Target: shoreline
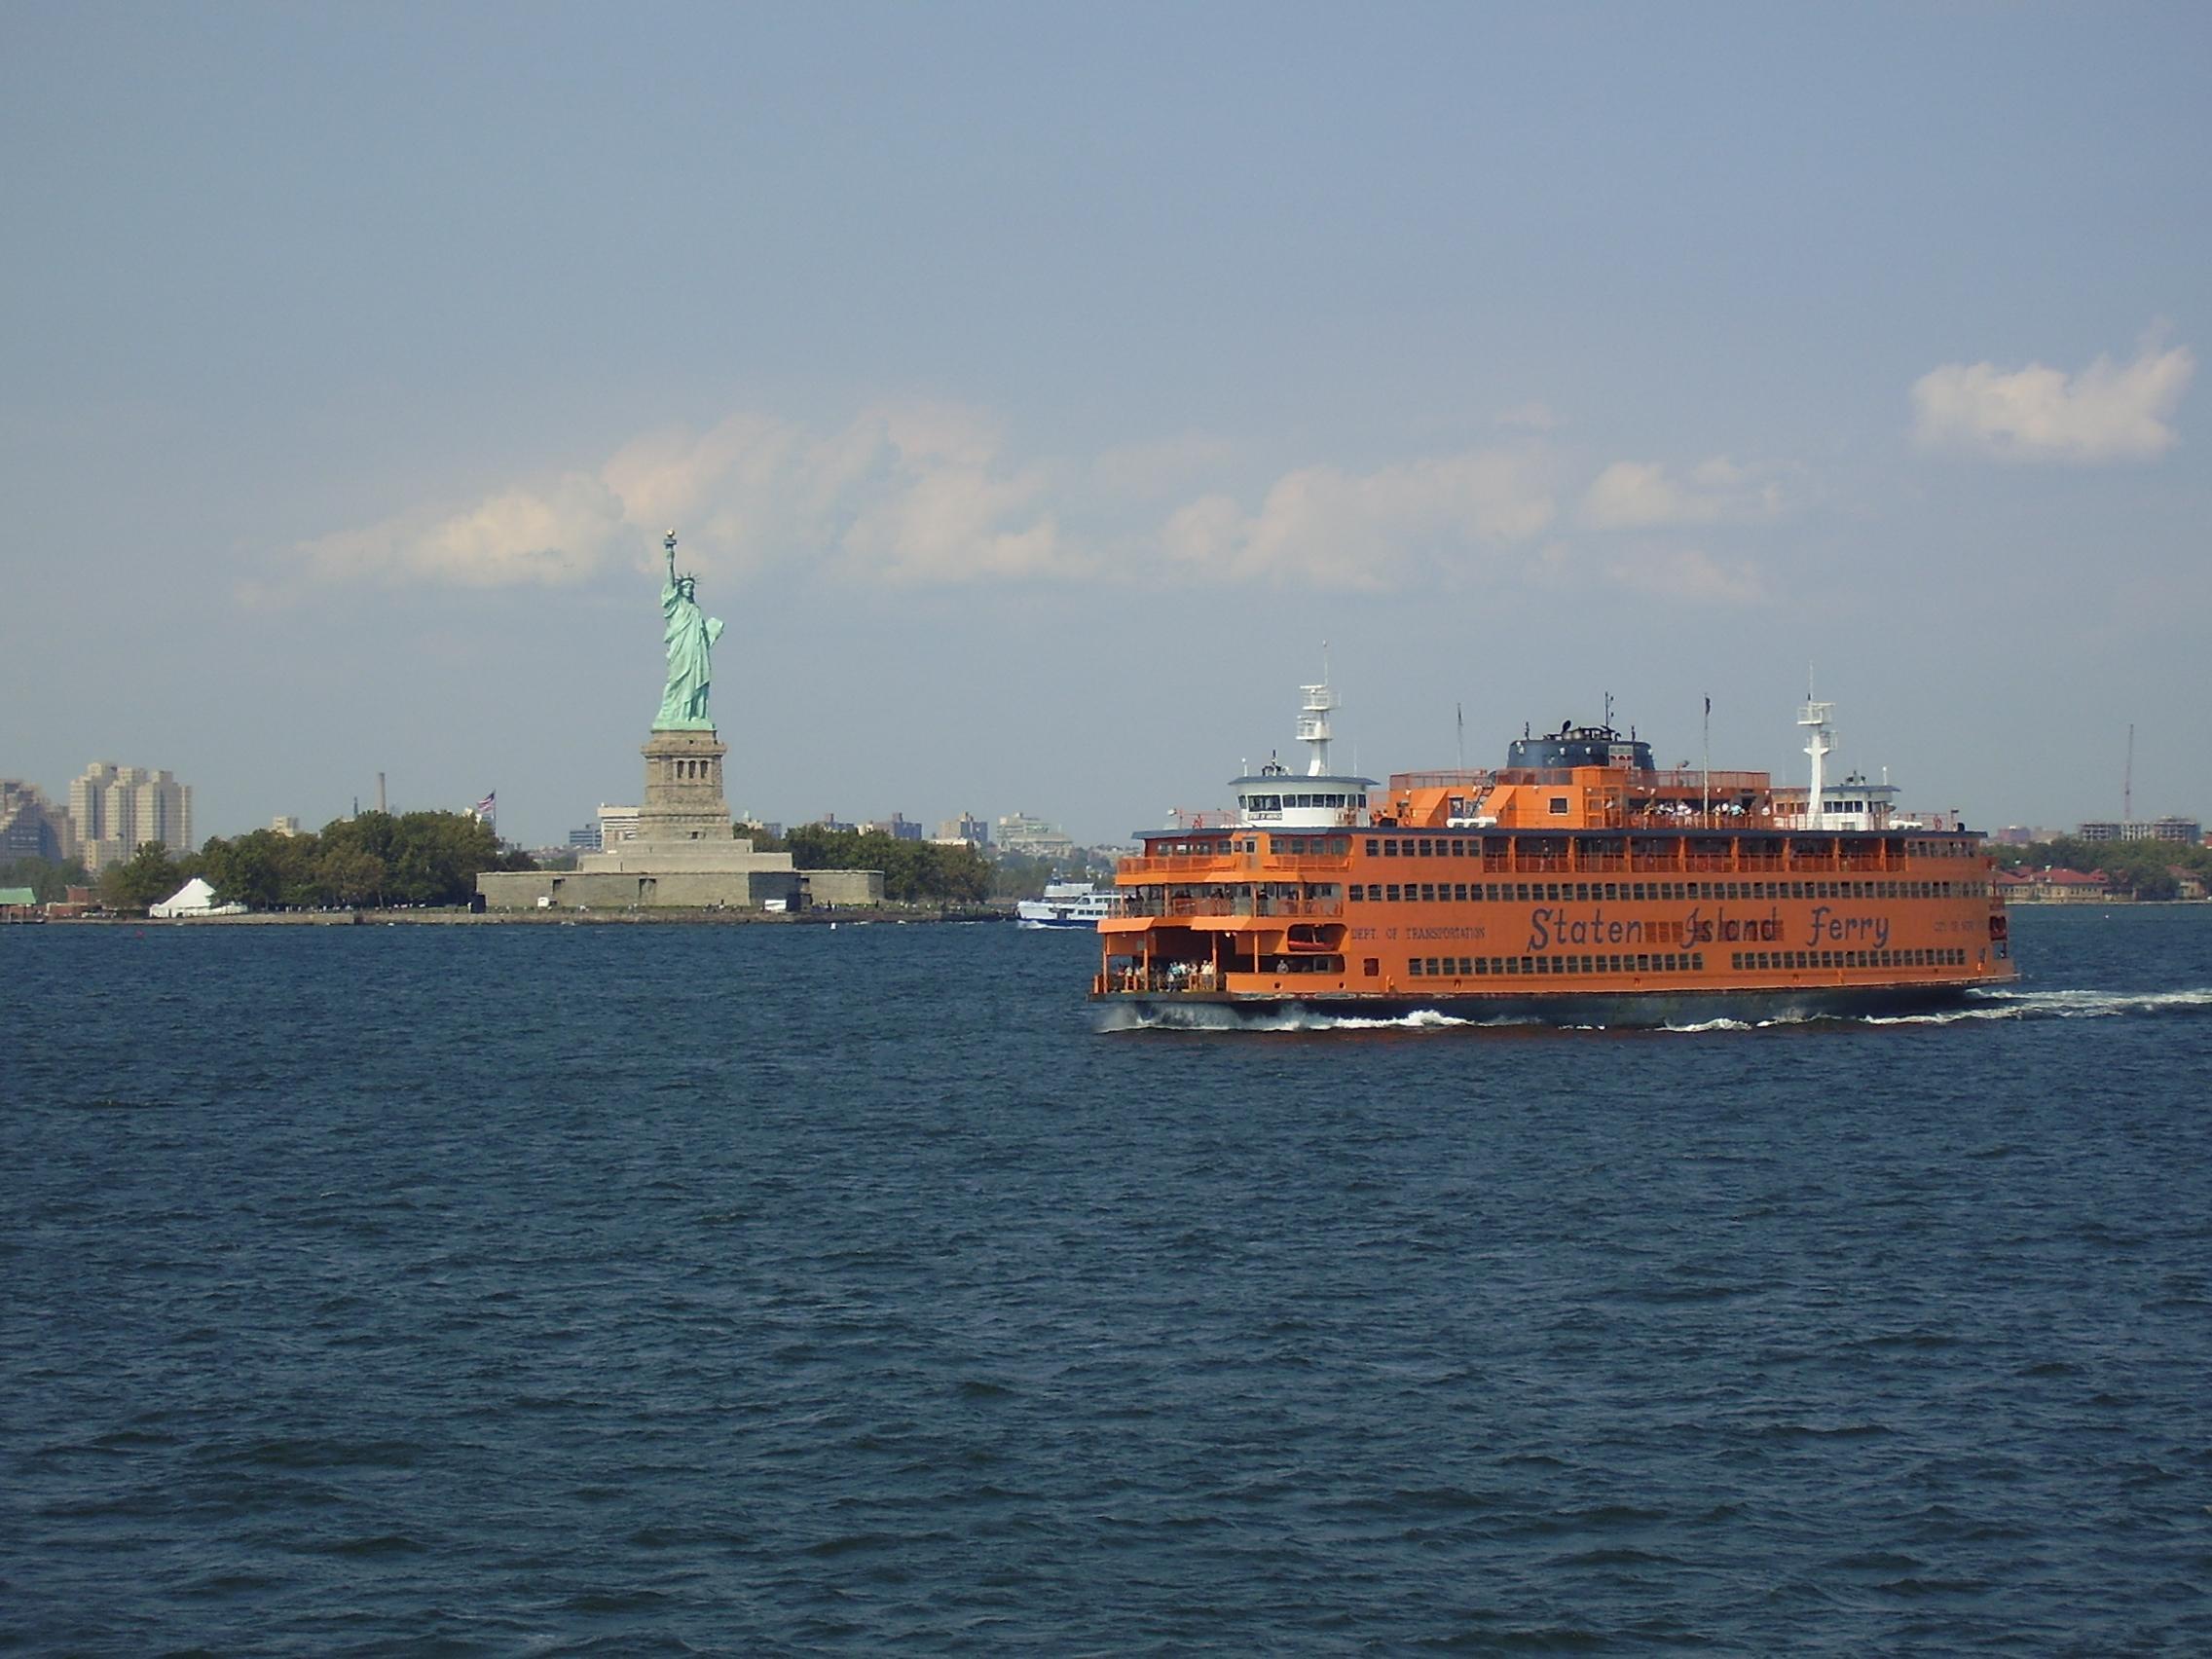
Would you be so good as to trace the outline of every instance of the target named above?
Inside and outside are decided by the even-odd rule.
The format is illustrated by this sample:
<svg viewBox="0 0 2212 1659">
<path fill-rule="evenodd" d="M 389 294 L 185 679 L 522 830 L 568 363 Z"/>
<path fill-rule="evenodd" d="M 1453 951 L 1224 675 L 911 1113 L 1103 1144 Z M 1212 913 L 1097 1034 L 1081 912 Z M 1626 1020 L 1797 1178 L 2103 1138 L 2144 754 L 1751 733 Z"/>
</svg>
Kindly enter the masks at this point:
<svg viewBox="0 0 2212 1659">
<path fill-rule="evenodd" d="M 582 909 L 476 912 L 452 908 L 275 911 L 162 918 L 122 915 L 44 917 L 18 925 L 118 927 L 275 927 L 583 925 L 596 926 L 688 924 L 726 925 L 890 925 L 1013 922 L 1012 906 L 957 908 L 871 906 L 846 909 L 830 908 L 785 913 L 739 910 L 666 908 L 595 911 Z"/>
</svg>

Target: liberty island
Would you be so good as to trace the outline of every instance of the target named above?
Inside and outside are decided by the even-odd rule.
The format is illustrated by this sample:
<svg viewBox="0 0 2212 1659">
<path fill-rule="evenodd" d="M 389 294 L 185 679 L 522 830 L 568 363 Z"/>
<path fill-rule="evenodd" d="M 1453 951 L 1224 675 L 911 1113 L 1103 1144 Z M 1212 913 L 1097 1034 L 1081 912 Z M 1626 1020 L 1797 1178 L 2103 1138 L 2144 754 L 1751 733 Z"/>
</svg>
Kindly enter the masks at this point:
<svg viewBox="0 0 2212 1659">
<path fill-rule="evenodd" d="M 477 878 L 477 891 L 487 910 L 610 909 L 799 909 L 811 903 L 872 905 L 883 899 L 883 873 L 871 870 L 797 870 L 788 852 L 756 852 L 754 840 L 736 835 L 722 782 L 726 753 L 710 714 L 713 652 L 724 630 L 723 620 L 707 616 L 696 600 L 697 575 L 676 570 L 677 534 L 671 530 L 663 541 L 667 562 L 661 600 L 666 675 L 659 710 L 641 752 L 645 763 L 645 792 L 634 836 L 580 858 L 576 871 L 486 872 Z"/>
</svg>

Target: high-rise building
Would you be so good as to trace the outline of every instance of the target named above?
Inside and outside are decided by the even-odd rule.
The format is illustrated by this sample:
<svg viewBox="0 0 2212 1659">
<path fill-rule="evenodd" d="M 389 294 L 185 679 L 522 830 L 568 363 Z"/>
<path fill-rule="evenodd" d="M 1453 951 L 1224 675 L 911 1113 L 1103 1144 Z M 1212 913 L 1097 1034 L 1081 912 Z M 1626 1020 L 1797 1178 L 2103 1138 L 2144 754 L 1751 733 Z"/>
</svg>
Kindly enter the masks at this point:
<svg viewBox="0 0 2212 1659">
<path fill-rule="evenodd" d="M 2168 816 L 2152 821 L 2095 821 L 2083 823 L 2079 828 L 2079 838 L 2089 841 L 2129 841 L 2152 840 L 2193 845 L 2201 839 L 2202 831 L 2199 822 L 2178 816 Z"/>
<path fill-rule="evenodd" d="M 963 842 L 980 848 L 990 843 L 990 829 L 987 823 L 969 813 L 963 813 L 960 818 L 943 822 L 939 826 L 936 839 L 942 843 Z"/>
<path fill-rule="evenodd" d="M 178 854 L 192 850 L 192 790 L 168 772 L 95 760 L 70 786 L 68 810 L 87 868 L 93 871 L 129 860 L 140 845 L 155 841 Z"/>
<path fill-rule="evenodd" d="M 19 780 L 0 779 L 0 859 L 36 858 L 58 862 L 75 855 L 75 835 L 67 815 L 47 798 L 37 786 Z"/>
<path fill-rule="evenodd" d="M 1016 813 L 998 817 L 992 832 L 992 840 L 1003 850 L 1024 856 L 1051 860 L 1064 860 L 1073 856 L 1075 849 L 1071 838 L 1055 826 L 1025 814 Z"/>
</svg>

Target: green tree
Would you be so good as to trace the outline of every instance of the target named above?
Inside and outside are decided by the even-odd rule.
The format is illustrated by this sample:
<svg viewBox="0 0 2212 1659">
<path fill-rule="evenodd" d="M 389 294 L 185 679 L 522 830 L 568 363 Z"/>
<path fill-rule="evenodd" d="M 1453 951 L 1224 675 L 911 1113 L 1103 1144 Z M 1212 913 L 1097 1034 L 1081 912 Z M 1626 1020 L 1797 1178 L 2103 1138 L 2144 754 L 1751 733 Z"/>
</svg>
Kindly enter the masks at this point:
<svg viewBox="0 0 2212 1659">
<path fill-rule="evenodd" d="M 222 903 L 240 903 L 255 909 L 275 908 L 287 903 L 313 903 L 314 875 L 319 850 L 313 836 L 287 835 L 264 828 L 232 839 L 210 838 L 202 849 L 203 871 Z"/>
<path fill-rule="evenodd" d="M 41 903 L 64 901 L 70 886 L 86 887 L 92 884 L 82 863 L 76 860 L 56 861 L 34 857 L 25 857 L 0 864 L 0 887 L 30 887 Z"/>
<path fill-rule="evenodd" d="M 317 880 L 321 888 L 338 903 L 358 906 L 375 901 L 381 903 L 387 873 L 385 865 L 372 854 L 360 849 L 339 846 L 324 850 L 317 866 Z"/>
<path fill-rule="evenodd" d="M 797 826 L 787 832 L 785 844 L 798 869 L 852 868 L 882 870 L 886 900 L 898 903 L 942 903 L 978 902 L 990 892 L 990 868 L 971 847 L 944 847 L 930 842 L 902 840 L 880 833 L 830 830 L 821 825 Z"/>
<path fill-rule="evenodd" d="M 189 877 L 166 847 L 160 842 L 150 841 L 141 844 L 129 860 L 102 871 L 99 888 L 101 902 L 110 908 L 141 912 L 172 896 Z"/>
<path fill-rule="evenodd" d="M 2190 871 L 2201 878 L 2212 878 L 2212 849 L 2168 841 L 2088 841 L 2076 836 L 2058 836 L 2046 842 L 1993 849 L 2001 866 L 2014 868 L 2055 867 L 2104 871 L 2116 890 L 2145 900 L 2170 900 L 2178 894 L 2177 869 Z"/>
<path fill-rule="evenodd" d="M 1059 872 L 1050 861 L 1020 855 L 1007 854 L 1000 856 L 992 866 L 991 896 L 1002 899 L 1041 898 L 1046 882 L 1059 878 Z"/>
</svg>

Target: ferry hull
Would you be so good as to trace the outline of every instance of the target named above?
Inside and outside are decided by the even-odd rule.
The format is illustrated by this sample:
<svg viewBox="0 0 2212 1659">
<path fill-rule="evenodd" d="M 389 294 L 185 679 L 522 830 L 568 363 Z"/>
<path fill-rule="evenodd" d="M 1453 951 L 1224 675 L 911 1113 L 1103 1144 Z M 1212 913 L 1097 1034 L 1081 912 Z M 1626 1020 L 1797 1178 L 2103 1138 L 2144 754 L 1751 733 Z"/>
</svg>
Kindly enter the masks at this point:
<svg viewBox="0 0 2212 1659">
<path fill-rule="evenodd" d="M 1721 1021 L 1751 1024 L 1900 1016 L 1942 1012 L 1965 1006 L 1975 992 L 2012 983 L 1995 977 L 1983 981 L 1620 992 L 1439 994 L 1357 993 L 1277 996 L 1226 992 L 1103 993 L 1091 999 L 1103 1009 L 1123 1009 L 1141 1026 L 1227 1028 L 1310 1020 L 1398 1020 L 1426 1014 L 1479 1025 L 1536 1025 L 1563 1028 L 1655 1029 L 1696 1026 Z"/>
</svg>

